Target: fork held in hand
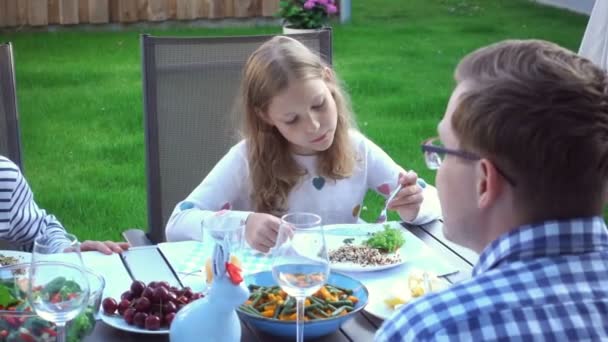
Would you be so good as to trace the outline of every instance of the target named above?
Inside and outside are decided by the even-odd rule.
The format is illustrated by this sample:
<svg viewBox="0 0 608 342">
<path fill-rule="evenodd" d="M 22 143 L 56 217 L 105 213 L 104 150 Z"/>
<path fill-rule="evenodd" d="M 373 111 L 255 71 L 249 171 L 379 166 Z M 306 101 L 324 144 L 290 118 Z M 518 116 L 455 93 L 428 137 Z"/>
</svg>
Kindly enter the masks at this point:
<svg viewBox="0 0 608 342">
<path fill-rule="evenodd" d="M 390 203 L 399 191 L 403 188 L 403 184 L 399 184 L 393 192 L 391 192 L 385 203 L 385 204 L 376 221 L 376 223 L 385 223 L 387 220 L 387 211 L 389 203 Z M 419 178 L 418 180 L 417 178 L 417 183 L 423 190 L 426 186 L 426 182 L 423 179 Z"/>
</svg>

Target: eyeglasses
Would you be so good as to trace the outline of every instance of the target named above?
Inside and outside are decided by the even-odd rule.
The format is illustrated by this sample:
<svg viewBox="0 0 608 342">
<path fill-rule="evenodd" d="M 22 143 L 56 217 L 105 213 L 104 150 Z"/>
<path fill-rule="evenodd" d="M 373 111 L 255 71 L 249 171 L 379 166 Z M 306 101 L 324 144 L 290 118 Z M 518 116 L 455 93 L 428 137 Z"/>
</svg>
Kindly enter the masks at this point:
<svg viewBox="0 0 608 342">
<path fill-rule="evenodd" d="M 481 156 L 470 152 L 460 150 L 456 150 L 443 147 L 443 146 L 437 137 L 428 139 L 422 143 L 421 147 L 427 167 L 432 170 L 438 170 L 446 156 L 447 155 L 453 155 L 471 161 L 477 161 L 481 159 Z M 502 177 L 514 187 L 517 183 L 508 175 L 495 165 L 495 167 Z"/>
</svg>

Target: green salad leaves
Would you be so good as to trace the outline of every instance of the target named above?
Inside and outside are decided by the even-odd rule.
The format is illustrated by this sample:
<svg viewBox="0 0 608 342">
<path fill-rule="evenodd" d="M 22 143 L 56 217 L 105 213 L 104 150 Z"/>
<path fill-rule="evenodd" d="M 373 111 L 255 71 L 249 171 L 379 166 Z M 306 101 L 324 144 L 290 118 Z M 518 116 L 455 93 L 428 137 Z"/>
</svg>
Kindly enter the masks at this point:
<svg viewBox="0 0 608 342">
<path fill-rule="evenodd" d="M 370 238 L 365 241 L 364 240 L 364 244 L 370 247 L 378 249 L 386 253 L 392 253 L 396 251 L 405 243 L 405 239 L 399 229 L 391 228 L 390 225 L 386 224 L 383 231 L 376 232 L 372 234 Z"/>
</svg>

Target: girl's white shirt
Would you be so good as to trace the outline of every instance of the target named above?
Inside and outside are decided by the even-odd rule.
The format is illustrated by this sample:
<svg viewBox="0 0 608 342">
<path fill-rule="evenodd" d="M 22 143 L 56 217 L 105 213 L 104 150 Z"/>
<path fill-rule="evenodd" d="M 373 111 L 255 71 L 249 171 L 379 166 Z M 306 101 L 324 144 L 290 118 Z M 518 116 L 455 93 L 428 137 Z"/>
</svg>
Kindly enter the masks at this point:
<svg viewBox="0 0 608 342">
<path fill-rule="evenodd" d="M 347 223 L 355 223 L 359 221 L 359 215 L 363 207 L 363 200 L 368 190 L 373 190 L 386 198 L 397 185 L 400 172 L 405 172 L 383 150 L 360 133 L 353 130 L 350 134 L 357 158 L 356 166 L 351 177 L 339 180 L 327 179 L 318 175 L 316 170 L 317 156 L 293 155 L 294 160 L 302 166 L 307 172 L 298 185 L 292 189 L 288 198 L 288 212 L 310 212 L 320 214 L 324 224 Z M 166 233 L 167 241 L 201 240 L 202 236 L 201 225 L 213 225 L 215 229 L 222 229 L 218 225 L 233 225 L 237 222 L 245 222 L 248 216 L 254 210 L 250 196 L 251 191 L 246 142 L 243 140 L 232 147 L 188 197 L 177 204 L 167 224 Z M 424 199 L 418 215 L 412 224 L 423 224 L 441 217 L 441 211 L 436 189 L 428 184 L 423 190 Z M 222 215 L 221 221 L 215 213 L 223 209 L 231 209 Z"/>
</svg>

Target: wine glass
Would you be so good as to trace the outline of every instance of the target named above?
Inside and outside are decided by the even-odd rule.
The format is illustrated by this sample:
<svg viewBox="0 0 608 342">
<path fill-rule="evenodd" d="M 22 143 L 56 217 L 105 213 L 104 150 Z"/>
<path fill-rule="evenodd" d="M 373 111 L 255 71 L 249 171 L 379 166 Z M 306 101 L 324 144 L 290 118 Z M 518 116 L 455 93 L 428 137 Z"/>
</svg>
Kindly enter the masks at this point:
<svg viewBox="0 0 608 342">
<path fill-rule="evenodd" d="M 303 342 L 304 303 L 305 298 L 315 293 L 325 284 L 329 275 L 329 264 L 324 234 L 320 216 L 315 214 L 302 212 L 284 215 L 281 220 L 276 244 L 272 251 L 272 269 L 273 277 L 285 292 L 296 299 L 297 309 L 297 342 Z"/>
<path fill-rule="evenodd" d="M 57 342 L 66 342 L 65 328 L 66 323 L 81 313 L 88 304 L 89 296 L 89 285 L 80 250 L 80 243 L 74 235 L 66 233 L 53 233 L 52 236 L 44 234 L 35 239 L 33 249 L 29 276 L 28 297 L 30 304 L 37 315 L 48 321 L 55 323 L 57 330 Z"/>
</svg>

